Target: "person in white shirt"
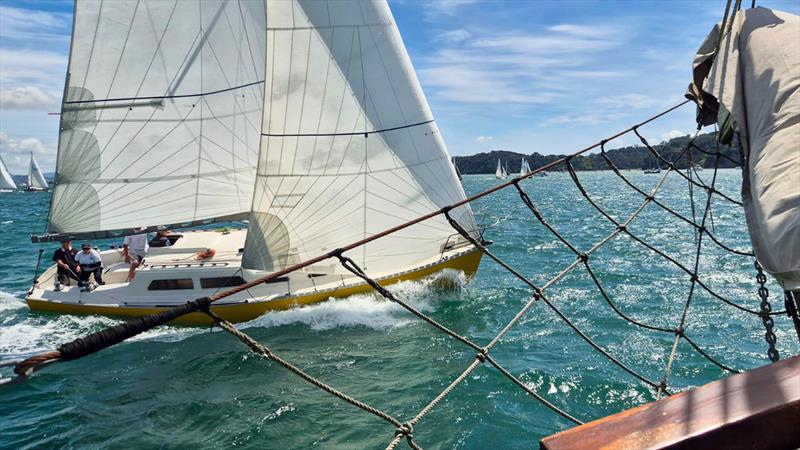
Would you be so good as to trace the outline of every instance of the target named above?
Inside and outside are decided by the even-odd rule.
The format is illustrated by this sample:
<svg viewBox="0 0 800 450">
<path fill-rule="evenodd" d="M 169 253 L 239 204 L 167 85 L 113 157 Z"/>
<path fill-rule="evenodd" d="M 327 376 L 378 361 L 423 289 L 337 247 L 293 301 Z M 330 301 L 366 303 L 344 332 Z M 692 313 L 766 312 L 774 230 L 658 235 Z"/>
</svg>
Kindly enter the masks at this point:
<svg viewBox="0 0 800 450">
<path fill-rule="evenodd" d="M 102 259 L 100 253 L 96 250 L 91 248 L 90 244 L 84 243 L 81 247 L 82 250 L 76 254 L 74 259 L 80 265 L 79 278 L 79 286 L 83 287 L 86 290 L 91 290 L 92 288 L 88 281 L 91 274 L 93 274 L 96 282 L 101 285 L 105 284 L 102 278 Z"/>
<path fill-rule="evenodd" d="M 123 255 L 124 261 L 130 264 L 130 267 L 127 281 L 133 281 L 135 276 L 135 271 L 142 263 L 149 248 L 148 243 L 148 238 L 146 233 L 130 235 L 124 238 L 123 249 Z M 146 230 L 146 228 L 142 227 L 134 230 L 136 232 L 140 232 Z"/>
</svg>

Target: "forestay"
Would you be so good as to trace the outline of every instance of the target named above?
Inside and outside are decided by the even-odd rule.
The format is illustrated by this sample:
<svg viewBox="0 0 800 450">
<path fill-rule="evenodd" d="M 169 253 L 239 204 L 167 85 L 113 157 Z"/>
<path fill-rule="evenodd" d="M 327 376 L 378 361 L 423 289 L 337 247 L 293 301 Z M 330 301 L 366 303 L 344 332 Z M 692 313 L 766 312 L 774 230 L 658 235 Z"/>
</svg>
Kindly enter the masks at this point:
<svg viewBox="0 0 800 450">
<path fill-rule="evenodd" d="M 262 146 L 243 264 L 248 269 L 275 270 L 361 239 L 465 198 L 388 6 L 382 1 L 278 1 L 268 3 L 267 30 L 267 68 L 265 88 Z M 367 244 L 348 255 L 372 273 L 400 269 L 440 255 L 445 245 L 456 242 L 452 229 L 443 218 L 437 217 Z M 477 229 L 469 206 L 461 206 L 452 213 L 469 231 Z"/>
<path fill-rule="evenodd" d="M 52 201 L 48 233 L 102 236 L 137 226 L 150 226 L 246 216 L 250 206 L 258 155 L 263 98 L 265 2 L 210 0 L 203 1 L 133 0 L 98 1 L 88 0 L 76 3 L 71 51 L 61 116 L 56 183 Z"/>
</svg>

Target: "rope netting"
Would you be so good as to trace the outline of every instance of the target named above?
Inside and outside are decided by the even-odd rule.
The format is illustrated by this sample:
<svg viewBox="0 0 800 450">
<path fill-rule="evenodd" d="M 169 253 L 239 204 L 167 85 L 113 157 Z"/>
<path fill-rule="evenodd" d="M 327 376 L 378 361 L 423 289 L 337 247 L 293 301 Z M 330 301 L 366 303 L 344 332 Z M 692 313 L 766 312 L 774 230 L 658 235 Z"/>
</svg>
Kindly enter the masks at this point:
<svg viewBox="0 0 800 450">
<path fill-rule="evenodd" d="M 420 448 L 414 440 L 413 429 L 478 367 L 487 363 L 523 391 L 551 410 L 575 424 L 582 424 L 580 420 L 552 403 L 508 370 L 492 356 L 491 352 L 524 317 L 536 303 L 542 302 L 573 332 L 606 359 L 640 382 L 652 389 L 656 398 L 670 394 L 669 381 L 679 344 L 683 339 L 699 355 L 724 371 L 740 372 L 712 355 L 691 338 L 686 329 L 691 304 L 701 289 L 717 300 L 740 311 L 759 317 L 765 328 L 769 359 L 778 360 L 772 317 L 787 311 L 772 311 L 765 286 L 766 278 L 757 262 L 760 307 L 758 311 L 737 303 L 714 291 L 699 275 L 701 251 L 706 239 L 724 251 L 740 256 L 754 258 L 753 252 L 734 249 L 721 241 L 706 225 L 711 219 L 712 198 L 717 197 L 736 206 L 743 205 L 716 188 L 720 159 L 728 159 L 737 164 L 717 147 L 714 152 L 701 149 L 695 144 L 699 131 L 692 136 L 673 159 L 667 159 L 638 132 L 640 127 L 686 104 L 687 100 L 615 135 L 553 162 L 456 203 L 346 246 L 211 296 L 198 299 L 160 313 L 135 319 L 63 345 L 56 350 L 39 354 L 16 364 L 15 373 L 24 378 L 46 364 L 74 359 L 93 353 L 188 313 L 201 312 L 210 316 L 215 324 L 241 341 L 252 351 L 276 363 L 293 374 L 325 392 L 390 424 L 396 432 L 386 448 L 393 449 L 404 439 L 411 448 Z M 255 340 L 212 311 L 209 307 L 218 300 L 327 259 L 337 259 L 340 265 L 387 300 L 397 304 L 438 331 L 461 343 L 470 352 L 474 352 L 474 359 L 437 395 L 410 419 L 403 420 L 338 390 L 281 357 L 265 345 Z M 400 298 L 366 273 L 347 253 L 367 243 L 442 214 L 459 235 L 531 290 L 531 296 L 523 305 L 488 342 L 480 343 L 451 329 Z M 505 188 L 515 189 L 520 199 L 535 220 L 574 255 L 572 262 L 543 284 L 539 284 L 488 249 L 486 242 L 470 233 L 451 217 L 450 210 Z M 679 318 L 673 326 L 654 325 L 633 318 L 622 310 L 604 286 L 592 265 L 595 253 L 617 237 L 623 235 L 680 270 L 689 279 L 689 290 Z M 551 300 L 546 292 L 565 277 L 582 268 L 591 280 L 593 286 L 615 314 L 632 325 L 652 332 L 673 335 L 672 346 L 660 379 L 652 379 L 620 360 L 586 333 Z M 583 198 L 602 218 L 613 226 L 613 230 L 588 248 L 582 249 L 551 224 L 519 182 L 540 172 L 563 166 Z M 621 221 L 598 204 L 582 182 L 573 164 L 574 158 L 596 148 L 609 169 L 626 185 L 641 196 L 641 202 Z M 693 262 L 690 266 L 681 263 L 634 232 L 630 225 L 651 204 L 691 227 L 695 235 Z M 615 164 L 605 149 L 607 143 L 629 133 L 634 133 L 651 154 L 667 168 L 649 192 L 632 182 Z M 683 215 L 657 197 L 670 173 L 677 173 L 688 182 L 692 206 L 692 219 Z M 712 175 L 708 183 L 693 175 L 692 150 L 698 150 L 715 159 Z M 699 212 L 694 209 L 694 189 L 706 193 Z M 676 167 L 682 157 L 689 161 L 685 174 Z"/>
</svg>

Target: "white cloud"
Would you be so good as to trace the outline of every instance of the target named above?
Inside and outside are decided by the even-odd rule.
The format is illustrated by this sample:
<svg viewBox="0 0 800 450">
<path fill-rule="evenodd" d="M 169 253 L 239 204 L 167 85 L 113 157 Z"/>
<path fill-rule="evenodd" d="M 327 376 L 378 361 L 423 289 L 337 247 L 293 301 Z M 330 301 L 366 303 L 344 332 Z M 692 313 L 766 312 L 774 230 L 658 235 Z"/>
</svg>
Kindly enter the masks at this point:
<svg viewBox="0 0 800 450">
<path fill-rule="evenodd" d="M 0 109 L 38 109 L 51 108 L 57 106 L 59 100 L 53 95 L 48 93 L 37 87 L 30 86 L 7 89 L 0 90 Z"/>
<path fill-rule="evenodd" d="M 682 131 L 676 130 L 672 130 L 661 134 L 660 139 L 661 137 L 661 142 L 664 142 L 674 138 L 685 136 L 691 134 Z"/>
<path fill-rule="evenodd" d="M 29 137 L 20 139 L 11 137 L 7 133 L 0 131 L 0 152 L 10 171 L 14 174 L 26 174 L 31 152 L 34 154 L 43 171 L 51 171 L 55 168 L 56 150 L 56 145 L 45 145 L 39 138 Z"/>
<path fill-rule="evenodd" d="M 64 35 L 68 35 L 71 27 L 71 14 L 59 13 L 4 6 L 0 6 L 0 38 L 24 41 L 30 44 L 30 41 L 61 40 Z"/>
<path fill-rule="evenodd" d="M 478 2 L 478 0 L 429 0 L 427 4 L 423 6 L 427 18 L 431 19 L 439 15 L 445 15 L 452 16 L 456 14 L 459 8 L 468 5 L 473 4 Z"/>
<path fill-rule="evenodd" d="M 471 37 L 471 34 L 467 30 L 463 29 L 456 29 L 441 33 L 438 37 L 439 40 L 451 44 L 456 44 L 462 42 Z"/>
<path fill-rule="evenodd" d="M 485 143 L 494 139 L 493 138 L 492 136 L 486 136 L 480 135 L 482 136 L 478 136 L 475 140 L 476 143 Z"/>
<path fill-rule="evenodd" d="M 63 88 L 67 62 L 67 54 L 43 50 L 34 50 L 18 48 L 13 49 L 0 46 L 0 84 L 5 89 L 29 86 L 35 86 L 45 91 Z"/>
</svg>

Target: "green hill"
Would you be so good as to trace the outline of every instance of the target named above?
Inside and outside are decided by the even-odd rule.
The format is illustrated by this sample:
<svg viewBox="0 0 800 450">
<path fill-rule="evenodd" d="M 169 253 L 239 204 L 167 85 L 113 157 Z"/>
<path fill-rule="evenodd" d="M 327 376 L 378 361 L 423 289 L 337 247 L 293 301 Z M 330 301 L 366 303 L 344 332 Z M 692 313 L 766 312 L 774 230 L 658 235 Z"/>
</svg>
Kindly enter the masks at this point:
<svg viewBox="0 0 800 450">
<path fill-rule="evenodd" d="M 525 154 L 502 150 L 496 150 L 468 156 L 458 156 L 453 158 L 462 174 L 495 174 L 498 158 L 503 162 L 510 174 L 518 173 L 522 157 L 527 158 L 532 170 L 559 159 L 566 155 L 544 155 L 537 153 Z M 609 158 L 619 169 L 642 169 L 654 167 L 666 168 L 666 164 L 658 160 L 644 145 L 619 148 L 605 151 Z M 704 152 L 713 153 L 717 150 L 716 133 L 706 133 L 698 136 L 691 154 L 692 162 L 706 168 L 713 168 L 715 157 Z M 690 137 L 685 136 L 675 138 L 653 147 L 665 160 L 672 161 L 683 150 Z M 608 170 L 609 166 L 599 153 L 583 156 L 579 156 L 573 159 L 573 166 L 578 170 Z M 722 153 L 730 159 L 720 158 L 719 167 L 738 167 L 741 159 L 739 149 L 721 145 Z M 676 167 L 685 169 L 688 163 L 687 153 L 676 161 Z M 549 170 L 559 170 L 559 166 Z"/>
</svg>

